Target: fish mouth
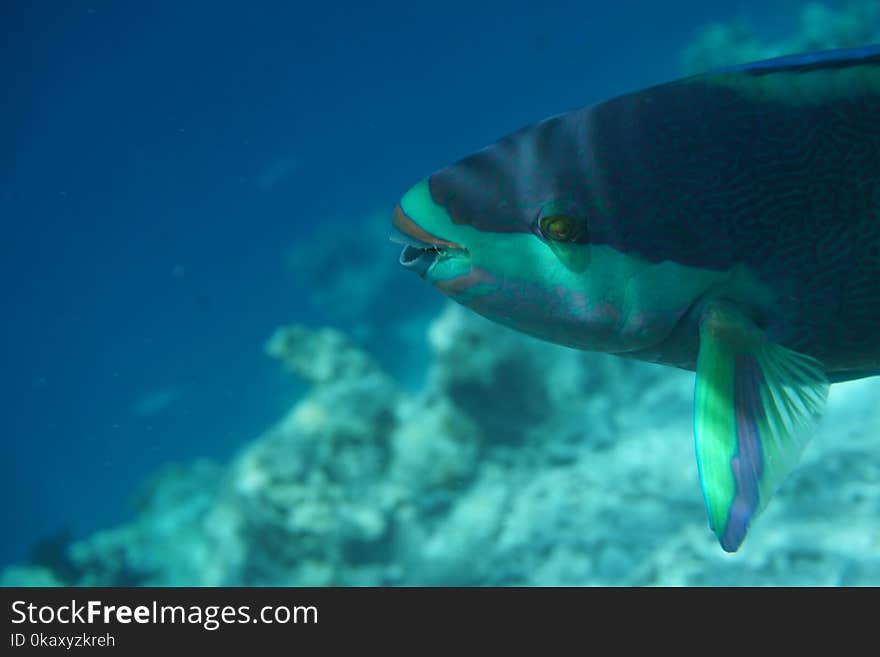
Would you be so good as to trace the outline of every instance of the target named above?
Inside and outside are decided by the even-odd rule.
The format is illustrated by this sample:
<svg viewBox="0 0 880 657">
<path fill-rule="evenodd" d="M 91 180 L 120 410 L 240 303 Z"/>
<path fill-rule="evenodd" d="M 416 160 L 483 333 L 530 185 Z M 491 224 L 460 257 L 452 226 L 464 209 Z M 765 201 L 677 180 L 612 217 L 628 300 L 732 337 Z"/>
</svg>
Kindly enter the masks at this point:
<svg viewBox="0 0 880 657">
<path fill-rule="evenodd" d="M 405 268 L 416 273 L 422 278 L 426 276 L 430 268 L 437 260 L 439 256 L 439 251 L 430 247 L 420 247 L 409 244 L 405 244 L 400 254 L 399 263 Z"/>
<path fill-rule="evenodd" d="M 438 260 L 445 258 L 466 255 L 468 250 L 458 244 L 438 238 L 428 233 L 411 220 L 398 205 L 395 209 L 392 220 L 393 228 L 389 237 L 391 241 L 404 245 L 399 258 L 399 262 L 403 267 L 416 273 L 423 279 L 431 268 Z"/>
</svg>

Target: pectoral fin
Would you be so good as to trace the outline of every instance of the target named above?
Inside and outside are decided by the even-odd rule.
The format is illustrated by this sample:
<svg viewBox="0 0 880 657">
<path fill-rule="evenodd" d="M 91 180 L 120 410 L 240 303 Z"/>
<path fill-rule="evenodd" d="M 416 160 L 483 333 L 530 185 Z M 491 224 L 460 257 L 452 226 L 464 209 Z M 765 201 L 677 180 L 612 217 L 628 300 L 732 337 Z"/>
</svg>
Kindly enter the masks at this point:
<svg viewBox="0 0 880 657">
<path fill-rule="evenodd" d="M 701 318 L 695 397 L 695 445 L 701 485 L 711 527 L 726 552 L 736 551 L 741 544 L 752 521 L 796 463 L 824 407 L 829 385 L 819 361 L 769 341 L 761 330 L 731 303 L 714 301 Z"/>
</svg>

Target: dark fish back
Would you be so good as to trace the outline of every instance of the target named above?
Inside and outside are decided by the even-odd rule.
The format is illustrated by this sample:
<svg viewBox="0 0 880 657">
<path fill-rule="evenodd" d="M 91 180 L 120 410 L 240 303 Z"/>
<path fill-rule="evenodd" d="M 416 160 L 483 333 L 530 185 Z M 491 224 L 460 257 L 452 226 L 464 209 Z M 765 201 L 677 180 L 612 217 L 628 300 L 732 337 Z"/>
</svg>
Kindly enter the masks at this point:
<svg viewBox="0 0 880 657">
<path fill-rule="evenodd" d="M 862 53 L 847 66 L 840 55 L 823 63 L 789 60 L 783 64 L 709 74 L 657 87 L 609 101 L 570 117 L 587 123 L 592 160 L 585 169 L 596 225 L 590 239 L 654 261 L 671 260 L 688 265 L 720 271 L 744 263 L 777 292 L 779 302 L 764 322 L 787 343 L 822 358 L 870 365 L 880 363 L 876 337 L 880 329 L 880 60 L 874 51 Z"/>
</svg>

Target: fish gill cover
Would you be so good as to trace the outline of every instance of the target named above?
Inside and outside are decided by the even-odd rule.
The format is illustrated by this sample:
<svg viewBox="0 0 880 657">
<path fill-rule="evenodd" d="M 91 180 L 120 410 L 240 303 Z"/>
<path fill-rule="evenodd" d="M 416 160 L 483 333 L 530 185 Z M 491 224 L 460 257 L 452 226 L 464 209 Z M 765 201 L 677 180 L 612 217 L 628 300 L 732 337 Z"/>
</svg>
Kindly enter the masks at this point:
<svg viewBox="0 0 880 657">
<path fill-rule="evenodd" d="M 133 517 L 80 538 L 62 532 L 34 544 L 28 561 L 8 566 L 0 577 L 2 585 L 485 585 L 870 585 L 880 584 L 880 416 L 876 410 L 877 380 L 868 379 L 832 387 L 828 411 L 798 470 L 784 485 L 742 551 L 733 557 L 720 551 L 707 528 L 692 455 L 692 374 L 545 344 L 493 324 L 451 304 L 441 310 L 411 293 L 409 277 L 395 271 L 386 251 L 365 249 L 363 239 L 384 239 L 369 216 L 361 223 L 325 222 L 288 252 L 288 270 L 306 285 L 301 299 L 334 326 L 318 328 L 297 323 L 279 327 L 263 346 L 267 355 L 301 381 L 305 391 L 276 422 L 227 461 L 196 460 L 166 465 L 143 484 Z M 743 22 L 705 28 L 683 52 L 683 72 L 694 72 L 788 53 L 880 41 L 880 2 L 855 2 L 836 8 L 811 3 L 803 9 L 797 34 L 775 41 L 763 40 Z M 166 386 L 142 389 L 130 404 L 136 415 L 150 419 L 187 402 L 193 386 L 177 380 Z M 254 174 L 254 186 L 264 192 L 278 189 L 309 164 L 284 153 Z M 404 304 L 384 291 L 406 288 Z"/>
</svg>

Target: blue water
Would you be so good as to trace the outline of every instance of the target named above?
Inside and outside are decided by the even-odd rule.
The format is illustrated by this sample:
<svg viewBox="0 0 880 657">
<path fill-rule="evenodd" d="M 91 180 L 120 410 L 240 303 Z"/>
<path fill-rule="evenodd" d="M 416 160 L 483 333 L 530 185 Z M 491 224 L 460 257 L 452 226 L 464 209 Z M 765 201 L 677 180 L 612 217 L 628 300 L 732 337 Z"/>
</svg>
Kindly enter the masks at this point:
<svg viewBox="0 0 880 657">
<path fill-rule="evenodd" d="M 798 2 L 706 2 L 702 0 L 590 2 L 223 2 L 5 1 L 0 8 L 0 74 L 2 81 L 0 171 L 3 325 L 2 356 L 3 441 L 0 563 L 24 558 L 33 541 L 67 527 L 78 536 L 128 517 L 140 481 L 162 464 L 202 457 L 225 459 L 278 418 L 298 392 L 298 384 L 262 353 L 262 343 L 277 325 L 294 320 L 320 325 L 333 319 L 334 309 L 307 303 L 309 284 L 284 265 L 288 252 L 334 221 L 355 240 L 369 213 L 390 210 L 400 193 L 422 176 L 528 122 L 679 74 L 681 49 L 706 21 L 748 17 L 769 34 L 792 26 Z M 433 304 L 414 277 L 401 273 L 382 295 Z M 392 369 L 405 370 L 393 340 L 373 337 L 369 346 Z M 394 302 L 363 321 L 394 323 Z M 378 242 L 370 247 L 395 257 L 394 248 Z"/>
</svg>

